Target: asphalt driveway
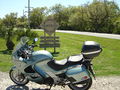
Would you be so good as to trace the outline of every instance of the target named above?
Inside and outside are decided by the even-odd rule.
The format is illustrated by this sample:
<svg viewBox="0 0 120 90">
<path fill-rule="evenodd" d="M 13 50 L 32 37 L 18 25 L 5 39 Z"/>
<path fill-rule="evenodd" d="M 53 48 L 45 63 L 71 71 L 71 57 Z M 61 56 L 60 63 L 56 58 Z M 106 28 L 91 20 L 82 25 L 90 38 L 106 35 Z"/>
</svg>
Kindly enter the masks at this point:
<svg viewBox="0 0 120 90">
<path fill-rule="evenodd" d="M 67 33 L 75 34 L 84 35 L 93 36 L 106 38 L 115 39 L 120 39 L 120 35 L 118 34 L 112 34 L 102 33 L 88 32 L 76 31 L 62 30 L 56 30 L 56 32 Z M 44 31 L 41 29 L 33 29 L 31 30 L 38 31 Z"/>
<path fill-rule="evenodd" d="M 116 34 L 112 34 L 100 33 L 86 32 L 72 31 L 61 30 L 57 30 L 57 32 L 68 33 L 74 34 L 85 35 L 92 36 L 101 37 L 113 39 L 120 39 L 120 35 Z"/>
</svg>

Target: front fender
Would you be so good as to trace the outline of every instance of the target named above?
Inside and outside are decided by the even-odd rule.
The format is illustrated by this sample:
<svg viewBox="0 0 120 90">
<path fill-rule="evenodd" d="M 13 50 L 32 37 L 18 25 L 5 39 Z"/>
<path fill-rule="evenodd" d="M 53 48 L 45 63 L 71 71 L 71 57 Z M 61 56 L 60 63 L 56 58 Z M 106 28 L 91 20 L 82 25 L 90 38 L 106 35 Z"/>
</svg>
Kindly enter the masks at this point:
<svg viewBox="0 0 120 90">
<path fill-rule="evenodd" d="M 16 67 L 17 66 L 12 66 L 14 67 L 11 67 L 10 71 L 16 71 L 17 72 L 21 70 Z"/>
<path fill-rule="evenodd" d="M 16 73 L 21 73 L 21 70 L 19 69 L 15 66 L 11 67 L 11 68 L 9 72 L 9 74 L 13 71 Z"/>
<path fill-rule="evenodd" d="M 17 69 L 16 66 L 12 66 L 10 70 L 16 70 Z"/>
</svg>

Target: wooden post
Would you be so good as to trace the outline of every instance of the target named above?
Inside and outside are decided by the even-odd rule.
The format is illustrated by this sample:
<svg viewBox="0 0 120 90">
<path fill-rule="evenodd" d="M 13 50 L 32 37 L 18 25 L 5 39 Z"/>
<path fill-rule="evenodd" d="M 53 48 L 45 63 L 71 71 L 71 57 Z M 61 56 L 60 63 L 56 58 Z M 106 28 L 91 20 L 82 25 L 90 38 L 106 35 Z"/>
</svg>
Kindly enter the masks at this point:
<svg viewBox="0 0 120 90">
<path fill-rule="evenodd" d="M 46 34 L 44 30 L 44 37 L 46 37 Z M 46 50 L 46 47 L 44 47 L 44 50 Z M 46 38 L 43 39 L 46 41 Z"/>
<path fill-rule="evenodd" d="M 55 37 L 56 35 L 54 31 L 54 33 L 54 44 L 55 46 Z M 54 46 L 54 53 L 56 53 L 56 47 Z"/>
</svg>

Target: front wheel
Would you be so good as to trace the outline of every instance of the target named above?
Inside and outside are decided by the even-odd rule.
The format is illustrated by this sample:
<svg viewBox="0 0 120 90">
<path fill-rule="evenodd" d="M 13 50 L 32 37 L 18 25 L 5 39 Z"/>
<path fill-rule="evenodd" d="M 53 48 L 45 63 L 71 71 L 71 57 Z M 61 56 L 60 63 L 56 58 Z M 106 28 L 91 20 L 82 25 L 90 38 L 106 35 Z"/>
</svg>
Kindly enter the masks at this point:
<svg viewBox="0 0 120 90">
<path fill-rule="evenodd" d="M 90 77 L 91 78 L 83 82 L 75 84 L 73 84 L 67 85 L 73 90 L 87 90 L 91 87 L 92 83 L 92 78 Z"/>
<path fill-rule="evenodd" d="M 10 69 L 9 75 L 12 81 L 16 84 L 22 86 L 26 85 L 29 81 L 24 75 L 25 74 L 20 73 L 19 71 L 11 70 Z"/>
</svg>

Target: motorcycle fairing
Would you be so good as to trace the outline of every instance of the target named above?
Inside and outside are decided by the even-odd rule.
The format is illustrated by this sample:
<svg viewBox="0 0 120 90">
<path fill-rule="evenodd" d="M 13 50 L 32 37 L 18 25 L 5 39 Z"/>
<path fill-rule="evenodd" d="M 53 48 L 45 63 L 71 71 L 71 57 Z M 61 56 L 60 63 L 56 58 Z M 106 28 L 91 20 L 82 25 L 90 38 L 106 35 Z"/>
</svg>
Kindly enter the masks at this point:
<svg viewBox="0 0 120 90">
<path fill-rule="evenodd" d="M 38 65 L 35 65 L 34 67 L 35 71 L 39 73 L 42 77 L 48 77 L 46 72 L 44 72 L 41 68 L 40 69 Z"/>
<path fill-rule="evenodd" d="M 49 75 L 56 76 L 54 75 L 65 73 L 68 78 L 72 78 L 71 77 L 76 81 L 73 82 L 76 82 L 74 83 L 79 82 L 84 80 L 84 77 L 87 77 L 88 80 L 89 76 L 89 75 L 86 70 L 85 67 L 81 66 L 80 64 L 82 60 L 82 58 L 76 62 L 73 62 L 70 60 L 64 64 L 62 65 L 56 64 L 54 60 L 52 60 L 53 57 L 52 56 L 49 52 L 45 51 L 37 51 L 33 53 L 32 56 L 33 56 L 32 59 L 36 60 L 36 64 L 34 66 L 35 71 L 45 78 L 52 77 Z M 77 58 L 79 57 L 78 55 Z M 50 72 L 52 73 L 49 73 Z"/>
<path fill-rule="evenodd" d="M 89 74 L 84 66 L 80 65 L 76 64 L 78 65 L 73 65 L 67 68 L 57 71 L 51 68 L 47 65 L 47 62 L 49 62 L 49 60 L 43 60 L 45 61 L 36 64 L 34 68 L 41 76 L 41 73 L 44 77 L 45 75 L 45 78 L 55 76 L 53 75 L 57 75 L 60 74 L 65 73 L 65 75 L 69 78 L 73 78 L 74 80 L 73 84 L 74 83 L 76 83 L 89 79 L 90 78 Z M 48 73 L 51 72 L 50 74 Z M 50 76 L 51 75 L 53 76 Z"/>
<path fill-rule="evenodd" d="M 53 57 L 50 52 L 43 50 L 39 50 L 41 51 L 34 51 L 32 54 L 32 59 L 36 60 L 35 61 L 39 60 L 40 61 L 46 59 L 52 59 Z"/>
<path fill-rule="evenodd" d="M 90 78 L 89 74 L 84 65 L 76 65 L 75 67 L 68 70 L 67 69 L 66 75 L 68 78 L 72 78 L 70 77 L 74 78 L 75 81 L 72 83 L 76 83 L 89 79 Z"/>
</svg>

